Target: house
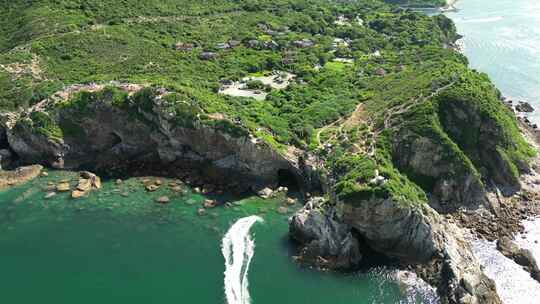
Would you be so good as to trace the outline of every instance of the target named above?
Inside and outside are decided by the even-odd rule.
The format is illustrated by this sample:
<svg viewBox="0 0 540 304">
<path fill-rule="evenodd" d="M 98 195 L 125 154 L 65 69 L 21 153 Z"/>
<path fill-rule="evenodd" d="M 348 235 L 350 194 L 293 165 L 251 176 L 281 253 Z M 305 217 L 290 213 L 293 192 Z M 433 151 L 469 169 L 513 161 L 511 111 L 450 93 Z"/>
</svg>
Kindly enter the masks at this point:
<svg viewBox="0 0 540 304">
<path fill-rule="evenodd" d="M 180 51 L 190 51 L 194 49 L 195 45 L 191 43 L 185 43 L 179 42 L 174 45 L 174 49 Z"/>
<path fill-rule="evenodd" d="M 293 41 L 293 45 L 300 48 L 308 48 L 314 46 L 314 42 L 308 39 L 301 39 L 303 40 L 299 40 Z"/>
<path fill-rule="evenodd" d="M 219 55 L 217 53 L 211 52 L 202 52 L 199 56 L 200 59 L 205 60 L 210 60 L 215 58 Z"/>
</svg>

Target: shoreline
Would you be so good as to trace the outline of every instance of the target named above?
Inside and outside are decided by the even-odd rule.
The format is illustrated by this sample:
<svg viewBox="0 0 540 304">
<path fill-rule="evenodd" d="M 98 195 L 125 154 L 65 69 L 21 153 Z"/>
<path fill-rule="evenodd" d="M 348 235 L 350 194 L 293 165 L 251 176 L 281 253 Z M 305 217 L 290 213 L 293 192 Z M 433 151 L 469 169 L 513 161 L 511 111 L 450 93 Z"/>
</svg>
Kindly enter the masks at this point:
<svg viewBox="0 0 540 304">
<path fill-rule="evenodd" d="M 455 6 L 458 1 L 459 0 L 447 0 L 447 2 L 445 6 L 440 8 L 439 10 L 444 13 L 447 12 L 454 12 L 458 10 L 459 9 Z"/>
</svg>

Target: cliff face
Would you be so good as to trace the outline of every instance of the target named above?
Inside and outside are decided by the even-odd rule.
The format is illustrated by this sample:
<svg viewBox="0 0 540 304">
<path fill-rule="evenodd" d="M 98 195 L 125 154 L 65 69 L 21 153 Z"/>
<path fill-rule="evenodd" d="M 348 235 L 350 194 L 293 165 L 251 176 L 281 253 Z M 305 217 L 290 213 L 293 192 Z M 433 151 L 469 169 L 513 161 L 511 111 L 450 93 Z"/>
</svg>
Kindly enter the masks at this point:
<svg viewBox="0 0 540 304">
<path fill-rule="evenodd" d="M 130 108 L 115 106 L 110 98 L 104 98 L 79 106 L 51 101 L 45 109 L 36 109 L 24 114 L 10 124 L 6 131 L 9 145 L 23 163 L 40 163 L 57 168 L 67 169 L 94 168 L 109 168 L 125 163 L 147 162 L 162 166 L 178 163 L 189 163 L 193 167 L 203 168 L 207 178 L 225 180 L 224 176 L 236 176 L 235 182 L 246 186 L 271 185 L 277 184 L 280 170 L 286 170 L 300 178 L 303 174 L 296 154 L 288 152 L 279 153 L 269 145 L 250 136 L 247 132 L 241 133 L 219 129 L 220 123 L 231 123 L 225 118 L 217 118 L 204 122 L 195 120 L 189 125 L 181 125 L 171 119 L 159 96 L 154 96 L 147 100 L 149 106 L 144 109 L 137 104 Z"/>
<path fill-rule="evenodd" d="M 482 112 L 473 106 L 464 115 L 461 103 L 439 100 L 436 116 L 441 122 L 426 128 L 408 128 L 406 123 L 391 133 L 382 133 L 375 157 L 342 155 L 328 162 L 325 189 L 332 199 L 332 203 L 318 206 L 308 205 L 290 220 L 292 236 L 303 245 L 303 257 L 331 267 L 348 268 L 359 263 L 362 257 L 359 236 L 371 250 L 406 263 L 437 264 L 433 282 L 451 303 L 499 303 L 493 283 L 484 275 L 457 227 L 446 223 L 428 203 L 439 211 L 448 212 L 460 207 L 475 208 L 483 204 L 486 189 L 481 179 L 488 176 L 497 166 L 510 168 L 494 176 L 493 182 L 504 186 L 518 174 L 512 168 L 517 163 L 509 156 L 515 149 L 504 135 L 504 126 L 489 117 L 482 119 Z M 104 88 L 96 92 L 77 92 L 69 99 L 47 100 L 26 112 L 7 118 L 5 125 L 7 143 L 22 163 L 42 163 L 53 167 L 71 169 L 113 167 L 120 163 L 147 162 L 165 166 L 177 163 L 188 163 L 203 170 L 205 177 L 223 180 L 225 176 L 246 188 L 277 184 L 281 170 L 289 172 L 309 187 L 316 168 L 302 161 L 309 158 L 293 148 L 275 147 L 256 138 L 240 125 L 219 114 L 207 115 L 195 108 L 171 97 L 171 93 L 154 89 L 143 89 L 128 93 L 119 88 Z M 455 126 L 466 122 L 479 127 L 480 135 L 475 137 L 484 145 L 464 141 L 463 129 Z M 325 257 L 324 262 L 318 261 L 317 257 Z M 519 169 L 526 170 L 524 161 Z"/>
</svg>

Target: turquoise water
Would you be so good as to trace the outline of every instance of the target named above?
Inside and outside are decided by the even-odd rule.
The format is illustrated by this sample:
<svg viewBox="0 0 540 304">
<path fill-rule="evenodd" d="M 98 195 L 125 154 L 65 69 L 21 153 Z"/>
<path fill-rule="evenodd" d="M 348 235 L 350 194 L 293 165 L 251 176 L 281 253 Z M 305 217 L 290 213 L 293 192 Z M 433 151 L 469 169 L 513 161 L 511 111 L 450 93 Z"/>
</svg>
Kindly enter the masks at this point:
<svg viewBox="0 0 540 304">
<path fill-rule="evenodd" d="M 197 194 L 175 194 L 165 186 L 153 194 L 145 192 L 140 179 L 131 179 L 118 186 L 111 182 L 104 183 L 104 188 L 81 200 L 72 200 L 68 194 L 60 194 L 50 199 L 43 199 L 48 182 L 67 178 L 75 180 L 75 173 L 56 172 L 45 178 L 40 178 L 23 186 L 0 192 L 0 286 L 2 303 L 28 304 L 33 303 L 78 304 L 113 303 L 225 303 L 224 286 L 224 259 L 221 252 L 221 238 L 237 219 L 253 214 L 259 214 L 265 222 L 253 225 L 252 234 L 255 241 L 255 250 L 249 273 L 249 290 L 254 304 L 294 303 L 348 303 L 428 303 L 419 296 L 413 296 L 384 271 L 350 274 L 340 274 L 300 268 L 290 259 L 291 251 L 287 236 L 287 215 L 280 215 L 276 211 L 282 200 L 265 201 L 257 198 L 251 198 L 238 202 L 231 208 L 218 207 L 201 216 L 196 214 L 204 197 Z M 158 205 L 153 199 L 163 195 L 169 195 L 172 201 L 167 205 Z M 290 207 L 290 212 L 301 206 Z"/>
<path fill-rule="evenodd" d="M 460 10 L 455 13 L 446 14 L 455 21 L 459 34 L 464 35 L 464 51 L 469 60 L 472 67 L 480 71 L 487 73 L 504 95 L 516 100 L 525 100 L 531 102 L 538 110 L 529 117 L 535 122 L 540 124 L 540 1 L 534 0 L 459 0 L 456 5 Z"/>
</svg>

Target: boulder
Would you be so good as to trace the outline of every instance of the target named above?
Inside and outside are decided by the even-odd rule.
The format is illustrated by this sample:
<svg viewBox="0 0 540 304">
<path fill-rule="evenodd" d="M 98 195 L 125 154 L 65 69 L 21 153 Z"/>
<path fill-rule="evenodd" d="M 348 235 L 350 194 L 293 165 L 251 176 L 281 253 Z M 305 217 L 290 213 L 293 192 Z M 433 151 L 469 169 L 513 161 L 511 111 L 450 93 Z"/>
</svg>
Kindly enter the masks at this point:
<svg viewBox="0 0 540 304">
<path fill-rule="evenodd" d="M 168 204 L 170 202 L 170 198 L 166 196 L 162 196 L 156 199 L 156 203 L 163 204 Z"/>
<path fill-rule="evenodd" d="M 202 52 L 199 56 L 200 59 L 203 60 L 211 60 L 217 58 L 218 54 L 213 52 Z"/>
<path fill-rule="evenodd" d="M 84 192 L 87 192 L 91 190 L 92 188 L 92 184 L 91 180 L 87 179 L 81 179 L 83 178 L 79 179 L 77 187 L 77 190 Z"/>
<path fill-rule="evenodd" d="M 182 192 L 183 190 L 184 189 L 180 186 L 174 186 L 170 188 L 171 190 L 172 191 L 178 193 Z"/>
<path fill-rule="evenodd" d="M 217 206 L 216 201 L 212 200 L 205 200 L 203 203 L 203 207 L 209 209 L 209 208 L 213 208 Z"/>
<path fill-rule="evenodd" d="M 349 269 L 358 265 L 362 258 L 360 251 L 358 240 L 353 236 L 350 226 L 339 219 L 334 209 L 330 209 L 322 212 L 320 207 L 324 200 L 319 198 L 313 198 L 307 203 L 305 207 L 296 212 L 289 220 L 289 230 L 291 238 L 300 243 L 300 260 L 310 263 L 325 267 Z M 321 257 L 324 259 L 317 259 Z"/>
<path fill-rule="evenodd" d="M 268 188 L 265 188 L 257 192 L 257 195 L 262 198 L 267 199 L 273 196 L 274 192 L 272 189 Z"/>
<path fill-rule="evenodd" d="M 86 171 L 82 171 L 81 173 L 80 171 L 80 178 L 89 180 L 91 185 L 91 188 L 97 189 L 101 189 L 101 185 L 102 186 L 100 177 L 95 174 L 91 172 Z"/>
<path fill-rule="evenodd" d="M 149 192 L 153 192 L 158 190 L 159 188 L 159 186 L 152 184 L 145 187 L 145 189 Z"/>
<path fill-rule="evenodd" d="M 517 244 L 507 237 L 503 237 L 497 241 L 497 249 L 505 256 L 524 268 L 536 281 L 540 282 L 540 270 L 536 260 L 530 251 L 526 249 L 520 248 Z"/>
<path fill-rule="evenodd" d="M 69 182 L 59 182 L 61 183 L 57 184 L 56 189 L 59 192 L 65 192 L 70 191 L 70 187 L 71 189 Z"/>
<path fill-rule="evenodd" d="M 191 43 L 187 43 L 179 42 L 174 45 L 174 49 L 178 51 L 192 51 L 195 46 L 195 45 Z"/>
<path fill-rule="evenodd" d="M 72 190 L 71 196 L 73 199 L 77 199 L 82 197 L 86 195 L 87 191 L 82 191 L 77 189 L 73 191 Z"/>
<path fill-rule="evenodd" d="M 41 165 L 34 165 L 32 166 L 20 167 L 14 170 L 10 171 L 4 171 L 0 170 L 0 189 L 10 186 L 21 184 L 31 180 L 39 176 L 43 168 Z"/>
<path fill-rule="evenodd" d="M 286 202 L 288 205 L 292 205 L 296 204 L 297 201 L 293 198 L 287 198 Z"/>
<path fill-rule="evenodd" d="M 527 102 L 521 101 L 515 107 L 516 111 L 520 112 L 524 112 L 529 113 L 534 111 L 534 109 L 531 104 Z"/>
</svg>

